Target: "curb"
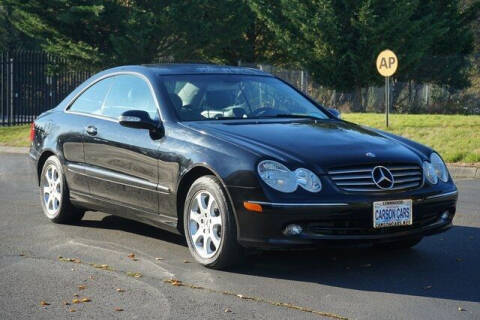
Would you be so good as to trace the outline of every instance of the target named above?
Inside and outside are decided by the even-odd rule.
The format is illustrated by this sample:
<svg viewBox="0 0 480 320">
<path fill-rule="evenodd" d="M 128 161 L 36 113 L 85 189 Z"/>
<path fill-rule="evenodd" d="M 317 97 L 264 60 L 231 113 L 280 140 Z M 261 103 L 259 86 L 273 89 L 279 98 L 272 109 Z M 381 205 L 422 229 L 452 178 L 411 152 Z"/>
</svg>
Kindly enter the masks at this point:
<svg viewBox="0 0 480 320">
<path fill-rule="evenodd" d="M 451 176 L 456 179 L 459 178 L 473 178 L 480 179 L 480 167 L 474 166 L 470 166 L 451 164 L 447 164 L 447 166 Z M 12 147 L 0 146 L 0 154 L 2 153 L 25 154 L 29 152 L 29 147 Z"/>
<path fill-rule="evenodd" d="M 480 179 L 480 167 L 472 166 L 464 166 L 451 164 L 447 164 L 447 166 L 451 176 L 454 178 L 475 178 Z"/>
<path fill-rule="evenodd" d="M 29 153 L 29 148 L 27 147 L 14 147 L 0 146 L 0 153 L 14 153 L 16 154 Z"/>
</svg>

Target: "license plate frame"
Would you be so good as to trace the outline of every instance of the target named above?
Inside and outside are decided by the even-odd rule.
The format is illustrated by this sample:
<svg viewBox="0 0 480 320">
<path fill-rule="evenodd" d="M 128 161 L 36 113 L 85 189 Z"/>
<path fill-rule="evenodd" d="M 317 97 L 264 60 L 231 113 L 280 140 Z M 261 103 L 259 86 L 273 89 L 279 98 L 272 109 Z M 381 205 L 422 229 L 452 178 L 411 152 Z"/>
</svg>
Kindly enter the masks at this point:
<svg viewBox="0 0 480 320">
<path fill-rule="evenodd" d="M 402 200 L 395 200 L 379 201 L 373 202 L 372 209 L 373 207 L 373 227 L 377 229 L 406 226 L 412 225 L 413 221 L 413 216 L 412 199 L 404 199 Z"/>
</svg>

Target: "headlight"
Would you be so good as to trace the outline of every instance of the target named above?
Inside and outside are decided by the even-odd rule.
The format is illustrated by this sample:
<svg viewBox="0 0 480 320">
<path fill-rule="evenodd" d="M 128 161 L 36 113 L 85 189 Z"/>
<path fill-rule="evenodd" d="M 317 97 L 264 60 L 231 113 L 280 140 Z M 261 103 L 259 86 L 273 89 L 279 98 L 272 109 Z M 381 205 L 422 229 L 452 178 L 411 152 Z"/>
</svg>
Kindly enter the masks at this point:
<svg viewBox="0 0 480 320">
<path fill-rule="evenodd" d="M 423 169 L 425 177 L 431 184 L 437 184 L 438 182 L 438 177 L 434 167 L 433 166 L 430 162 L 426 161 L 424 161 L 423 164 Z"/>
<path fill-rule="evenodd" d="M 258 164 L 257 171 L 263 181 L 272 188 L 279 191 L 287 193 L 293 193 L 299 185 L 306 190 L 312 192 L 316 192 L 320 191 L 322 186 L 319 178 L 314 173 L 307 169 L 301 168 L 296 169 L 294 172 L 290 171 L 286 166 L 278 162 L 270 160 L 264 160 Z"/>
<path fill-rule="evenodd" d="M 436 173 L 436 174 L 441 181 L 446 182 L 448 181 L 448 171 L 446 166 L 440 157 L 437 153 L 432 153 L 430 157 L 430 161 Z"/>
<path fill-rule="evenodd" d="M 297 185 L 296 180 L 294 176 L 290 170 L 282 164 L 274 161 L 267 160 L 260 162 L 257 169 L 260 176 L 265 183 L 274 189 L 283 192 L 289 193 L 293 192 L 297 189 Z"/>
<path fill-rule="evenodd" d="M 306 190 L 312 192 L 316 192 L 320 191 L 322 186 L 320 180 L 314 173 L 307 169 L 301 168 L 299 168 L 295 170 L 296 181 L 297 185 L 299 185 Z"/>
</svg>

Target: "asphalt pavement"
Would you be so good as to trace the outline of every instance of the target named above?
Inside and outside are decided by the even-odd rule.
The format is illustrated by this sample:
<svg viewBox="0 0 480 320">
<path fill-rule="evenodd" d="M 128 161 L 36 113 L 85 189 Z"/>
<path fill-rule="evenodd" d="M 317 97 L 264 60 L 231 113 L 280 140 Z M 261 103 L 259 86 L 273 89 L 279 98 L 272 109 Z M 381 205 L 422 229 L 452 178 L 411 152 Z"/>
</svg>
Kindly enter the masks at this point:
<svg viewBox="0 0 480 320">
<path fill-rule="evenodd" d="M 326 249 L 309 251 L 263 252 L 249 256 L 244 264 L 226 271 L 209 270 L 193 262 L 185 242 L 181 237 L 143 224 L 98 212 L 88 212 L 78 225 L 59 225 L 51 223 L 43 216 L 39 200 L 38 187 L 34 185 L 26 154 L 0 154 L 0 319 L 111 319 L 343 319 L 480 319 L 480 180 L 456 180 L 460 193 L 454 228 L 445 233 L 426 238 L 414 249 L 400 252 L 369 249 Z"/>
</svg>

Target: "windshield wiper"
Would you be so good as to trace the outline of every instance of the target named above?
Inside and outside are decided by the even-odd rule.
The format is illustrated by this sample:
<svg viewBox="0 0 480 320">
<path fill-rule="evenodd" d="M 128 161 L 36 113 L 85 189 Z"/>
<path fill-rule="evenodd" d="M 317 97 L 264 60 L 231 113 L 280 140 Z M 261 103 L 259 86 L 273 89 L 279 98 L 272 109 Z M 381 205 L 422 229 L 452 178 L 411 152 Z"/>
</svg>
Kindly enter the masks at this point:
<svg viewBox="0 0 480 320">
<path fill-rule="evenodd" d="M 244 117 L 227 117 L 229 116 L 221 117 L 217 117 L 209 119 L 207 120 L 236 120 L 243 119 L 241 120 L 263 119 L 284 118 L 310 119 L 317 120 L 327 120 L 324 118 L 322 118 L 311 115 L 288 114 L 277 114 L 275 115 L 264 116 Z"/>
<path fill-rule="evenodd" d="M 214 117 L 216 118 L 208 119 L 209 120 L 234 120 L 243 119 L 247 119 L 249 118 L 237 117 Z"/>
<path fill-rule="evenodd" d="M 275 114 L 277 115 L 265 116 L 260 116 L 251 118 L 249 119 L 262 118 L 301 118 L 319 120 L 325 120 L 325 118 L 322 118 L 311 115 L 307 115 L 291 114 Z"/>
</svg>

